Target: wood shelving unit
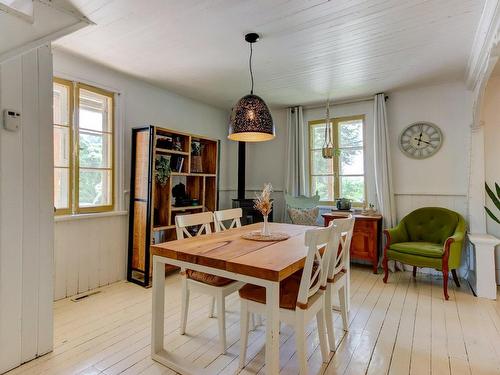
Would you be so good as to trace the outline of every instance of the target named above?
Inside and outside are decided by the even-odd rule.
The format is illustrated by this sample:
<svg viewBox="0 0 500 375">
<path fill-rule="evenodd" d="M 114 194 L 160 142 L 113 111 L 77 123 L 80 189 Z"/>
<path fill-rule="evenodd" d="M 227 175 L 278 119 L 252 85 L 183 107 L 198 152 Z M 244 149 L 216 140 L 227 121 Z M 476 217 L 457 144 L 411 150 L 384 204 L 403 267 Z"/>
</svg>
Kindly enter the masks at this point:
<svg viewBox="0 0 500 375">
<path fill-rule="evenodd" d="M 206 211 L 215 211 L 218 206 L 219 141 L 211 138 L 177 131 L 156 126 L 146 126 L 132 129 L 132 157 L 129 220 L 129 245 L 127 277 L 129 281 L 148 287 L 151 281 L 152 273 L 152 265 L 150 253 L 150 245 L 176 239 L 175 226 L 175 216 L 180 215 Z M 173 170 L 165 185 L 161 185 L 156 180 L 155 173 L 157 158 L 161 155 L 170 155 L 171 161 L 171 166 L 178 166 L 177 158 L 183 158 L 182 166 L 179 171 Z M 179 183 L 184 183 L 186 190 L 186 195 L 191 199 L 197 200 L 195 205 L 175 207 L 171 189 Z M 193 142 L 201 144 L 201 159 L 199 156 L 196 173 L 193 164 Z M 180 145 L 180 150 L 164 146 L 166 137 L 177 140 Z M 166 271 L 173 271 L 174 267 L 166 266 Z"/>
</svg>

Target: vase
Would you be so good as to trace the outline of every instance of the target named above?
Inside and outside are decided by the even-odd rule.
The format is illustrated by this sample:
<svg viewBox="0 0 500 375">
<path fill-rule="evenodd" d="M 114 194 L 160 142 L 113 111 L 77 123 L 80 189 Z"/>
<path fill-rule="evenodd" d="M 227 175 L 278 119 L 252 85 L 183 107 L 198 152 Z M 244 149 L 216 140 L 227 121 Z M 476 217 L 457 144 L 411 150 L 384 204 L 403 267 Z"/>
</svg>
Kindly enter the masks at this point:
<svg viewBox="0 0 500 375">
<path fill-rule="evenodd" d="M 263 226 L 261 231 L 261 235 L 264 236 L 270 236 L 269 226 L 268 221 L 268 215 L 264 215 L 263 217 L 264 221 L 263 222 Z"/>
</svg>

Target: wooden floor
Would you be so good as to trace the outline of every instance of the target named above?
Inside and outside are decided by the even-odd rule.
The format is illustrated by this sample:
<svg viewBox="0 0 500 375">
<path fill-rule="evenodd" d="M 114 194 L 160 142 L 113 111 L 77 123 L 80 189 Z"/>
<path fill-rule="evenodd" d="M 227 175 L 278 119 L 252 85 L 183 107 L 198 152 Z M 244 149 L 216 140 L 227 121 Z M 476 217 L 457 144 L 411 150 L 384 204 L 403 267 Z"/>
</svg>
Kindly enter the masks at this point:
<svg viewBox="0 0 500 375">
<path fill-rule="evenodd" d="M 466 285 L 459 289 L 451 286 L 449 302 L 444 302 L 442 294 L 442 280 L 438 277 L 419 273 L 415 281 L 408 272 L 391 273 L 388 284 L 383 284 L 381 275 L 373 275 L 368 268 L 353 268 L 350 330 L 345 335 L 341 328 L 340 318 L 335 312 L 337 331 L 336 350 L 327 366 L 322 365 L 314 323 L 306 328 L 309 374 L 500 374 L 500 302 L 475 299 Z M 150 359 L 151 291 L 126 282 L 120 282 L 101 289 L 100 293 L 76 303 L 67 299 L 54 303 L 55 328 L 53 352 L 19 367 L 7 374 L 169 374 L 173 372 Z M 222 374 L 234 374 L 237 370 L 239 343 L 239 306 L 237 293 L 227 298 L 227 332 L 229 349 L 226 356 L 217 355 L 217 320 L 208 318 L 208 297 L 192 293 L 187 335 L 178 335 L 180 308 L 180 278 L 176 274 L 166 279 L 169 296 L 166 307 L 165 318 L 169 349 L 188 358 L 200 366 L 211 368 Z M 249 335 L 248 357 L 251 361 L 241 374 L 264 374 L 264 327 L 259 327 Z M 294 336 L 289 327 L 282 326 L 280 353 L 281 374 L 294 374 L 298 373 L 294 345 Z"/>
</svg>

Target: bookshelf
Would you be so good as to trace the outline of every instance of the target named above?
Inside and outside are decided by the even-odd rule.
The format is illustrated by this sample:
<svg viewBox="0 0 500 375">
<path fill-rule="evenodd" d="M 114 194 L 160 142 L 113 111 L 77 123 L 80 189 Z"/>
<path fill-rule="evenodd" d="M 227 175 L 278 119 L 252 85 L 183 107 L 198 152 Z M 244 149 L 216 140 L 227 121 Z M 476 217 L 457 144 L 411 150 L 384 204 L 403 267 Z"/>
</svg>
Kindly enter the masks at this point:
<svg viewBox="0 0 500 375">
<path fill-rule="evenodd" d="M 150 286 L 152 274 L 152 266 L 149 245 L 176 239 L 175 224 L 175 216 L 206 211 L 216 211 L 218 204 L 219 140 L 152 125 L 132 129 L 131 177 L 129 219 L 129 240 L 127 278 L 130 281 L 146 287 Z M 170 175 L 162 184 L 158 179 L 155 172 L 159 162 L 170 165 Z M 171 189 L 182 190 L 178 184 L 184 184 L 185 197 L 175 197 Z M 167 265 L 166 269 L 167 273 L 176 269 Z"/>
</svg>

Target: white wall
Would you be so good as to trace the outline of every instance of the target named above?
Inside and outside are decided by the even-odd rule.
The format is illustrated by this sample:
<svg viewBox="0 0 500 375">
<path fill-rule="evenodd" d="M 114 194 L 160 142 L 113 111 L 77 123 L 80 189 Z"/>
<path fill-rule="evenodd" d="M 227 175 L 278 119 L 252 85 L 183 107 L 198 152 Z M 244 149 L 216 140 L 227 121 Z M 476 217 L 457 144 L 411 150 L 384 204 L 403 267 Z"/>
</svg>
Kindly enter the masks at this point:
<svg viewBox="0 0 500 375">
<path fill-rule="evenodd" d="M 237 177 L 230 171 L 236 171 L 235 155 L 228 153 L 227 128 L 228 112 L 170 92 L 97 64 L 56 49 L 54 53 L 54 75 L 59 77 L 86 83 L 118 93 L 116 99 L 117 125 L 115 142 L 118 162 L 116 168 L 118 210 L 127 209 L 130 171 L 131 128 L 151 124 L 217 138 L 221 140 L 220 188 L 226 191 L 228 186 L 235 186 L 230 182 Z M 75 222 L 70 224 L 66 221 L 56 223 L 56 276 L 56 299 L 84 291 L 94 287 L 125 278 L 127 227 L 127 216 L 122 216 L 90 219 Z M 110 233 L 121 243 L 125 238 L 125 248 L 119 249 L 105 245 Z M 100 264 L 92 258 L 96 251 L 95 244 L 99 244 L 100 255 L 108 263 Z M 103 268 L 110 264 L 116 266 L 107 277 L 102 276 Z M 71 226 L 70 237 L 66 232 Z M 91 278 L 100 275 L 98 281 Z"/>
<path fill-rule="evenodd" d="M 390 92 L 387 105 L 390 133 L 392 160 L 398 219 L 417 208 L 424 206 L 440 206 L 449 208 L 467 216 L 468 163 L 470 144 L 470 127 L 472 120 L 472 103 L 471 94 L 461 82 Z M 286 140 L 286 110 L 274 110 L 273 115 L 277 128 L 277 139 L 271 142 L 249 145 L 247 157 L 249 166 L 252 162 L 255 167 L 247 171 L 247 188 L 258 189 L 263 182 L 272 181 L 276 191 L 275 198 L 282 204 L 283 199 L 282 194 L 284 180 Z M 443 131 L 444 139 L 443 146 L 436 155 L 424 160 L 415 160 L 407 157 L 399 150 L 398 139 L 403 128 L 416 121 L 428 121 L 436 123 Z M 373 151 L 373 101 L 337 105 L 332 108 L 333 116 L 338 117 L 365 114 L 365 170 L 368 201 L 376 203 L 376 196 L 374 184 Z M 324 108 L 304 110 L 304 122 L 325 118 Z M 236 157 L 236 149 L 231 153 Z"/>
<path fill-rule="evenodd" d="M 53 152 L 52 127 L 52 58 L 49 46 L 44 46 L 17 57 L 11 58 L 0 65 L 0 110 L 11 109 L 21 111 L 21 129 L 11 133 L 0 126 L 0 373 L 52 350 L 53 244 Z"/>
<path fill-rule="evenodd" d="M 492 77 L 488 82 L 484 96 L 481 112 L 481 120 L 484 124 L 485 177 L 486 181 L 492 190 L 495 191 L 494 182 L 500 184 L 500 109 L 499 105 L 500 101 L 500 76 L 497 75 Z M 487 232 L 500 239 L 500 225 L 487 216 Z M 500 284 L 500 246 L 497 246 L 496 253 L 497 284 Z M 489 197 L 486 197 L 486 206 L 500 219 L 500 213 Z"/>
<path fill-rule="evenodd" d="M 419 207 L 426 206 L 440 206 L 449 208 L 467 216 L 468 163 L 470 150 L 470 126 L 472 122 L 472 101 L 471 94 L 461 82 L 452 83 L 393 92 L 390 93 L 387 105 L 390 134 L 393 172 L 398 218 Z M 398 145 L 400 132 L 408 125 L 417 121 L 427 121 L 432 122 L 439 126 L 443 133 L 444 140 L 441 149 L 432 157 L 421 160 L 412 159 L 405 156 L 399 149 Z"/>
</svg>

